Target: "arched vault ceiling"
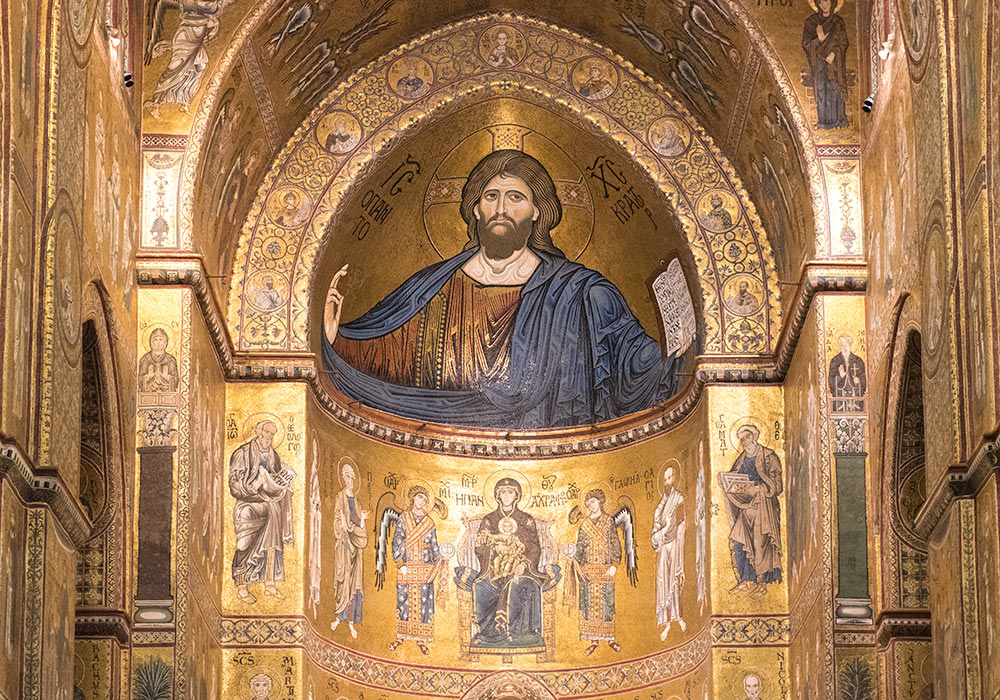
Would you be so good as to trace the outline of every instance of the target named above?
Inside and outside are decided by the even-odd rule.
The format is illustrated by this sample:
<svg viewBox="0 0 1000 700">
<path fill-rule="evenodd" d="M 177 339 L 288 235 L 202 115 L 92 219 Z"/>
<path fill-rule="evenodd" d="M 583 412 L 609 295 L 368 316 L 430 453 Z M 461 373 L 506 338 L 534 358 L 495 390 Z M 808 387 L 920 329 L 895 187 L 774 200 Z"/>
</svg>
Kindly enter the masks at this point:
<svg viewBox="0 0 1000 700">
<path fill-rule="evenodd" d="M 238 240 L 229 305 L 229 326 L 239 351 L 308 351 L 310 296 L 315 300 L 319 253 L 330 244 L 346 253 L 353 237 L 347 218 L 352 188 L 372 194 L 360 203 L 377 225 L 388 204 L 372 211 L 375 183 L 365 180 L 375 165 L 387 157 L 398 158 L 407 150 L 399 146 L 428 125 L 480 102 L 508 97 L 538 105 L 602 137 L 613 154 L 591 153 L 576 167 L 591 173 L 578 179 L 580 191 L 609 205 L 623 196 L 626 181 L 613 165 L 619 158 L 630 159 L 652 187 L 648 193 L 669 202 L 693 257 L 704 321 L 703 351 L 711 353 L 767 354 L 774 351 L 782 310 L 774 255 L 763 226 L 734 169 L 693 117 L 649 78 L 602 47 L 549 24 L 509 14 L 491 14 L 449 25 L 384 55 L 337 86 L 301 126 L 276 159 L 256 197 Z M 651 222 L 631 247 L 641 252 L 652 248 L 662 236 Z M 492 62 L 495 36 L 509 37 L 511 62 Z M 517 122 L 520 110 L 515 107 L 497 121 L 531 131 L 533 121 Z M 517 139 L 505 134 L 506 145 L 518 148 Z M 415 232 L 401 232 L 400 244 Z M 251 303 L 263 293 L 264 305 Z M 416 223 L 397 221 L 394 226 Z"/>
<path fill-rule="evenodd" d="M 147 39 L 162 41 L 159 53 L 151 40 L 145 82 L 144 131 L 190 134 L 181 185 L 181 246 L 203 254 L 210 272 L 219 272 L 217 291 L 225 296 L 238 232 L 270 163 L 308 114 L 344 78 L 373 59 L 439 26 L 500 7 L 499 2 L 397 1 L 332 2 L 328 0 L 221 1 L 214 19 L 218 25 L 203 43 L 208 63 L 199 80 L 178 85 L 170 80 L 171 43 L 182 19 L 176 10 L 164 13 L 158 28 L 152 13 L 147 15 Z M 675 0 L 651 3 L 541 1 L 504 2 L 502 6 L 594 39 L 656 80 L 693 117 L 736 168 L 767 229 L 775 231 L 774 248 L 777 273 L 782 280 L 797 280 L 801 261 L 824 251 L 825 200 L 805 115 L 806 91 L 798 77 L 803 60 L 798 40 L 802 19 L 790 12 L 768 14 L 751 2 L 754 18 L 734 0 Z M 785 52 L 777 55 L 757 25 Z M 838 135 L 852 141 L 851 132 Z"/>
</svg>

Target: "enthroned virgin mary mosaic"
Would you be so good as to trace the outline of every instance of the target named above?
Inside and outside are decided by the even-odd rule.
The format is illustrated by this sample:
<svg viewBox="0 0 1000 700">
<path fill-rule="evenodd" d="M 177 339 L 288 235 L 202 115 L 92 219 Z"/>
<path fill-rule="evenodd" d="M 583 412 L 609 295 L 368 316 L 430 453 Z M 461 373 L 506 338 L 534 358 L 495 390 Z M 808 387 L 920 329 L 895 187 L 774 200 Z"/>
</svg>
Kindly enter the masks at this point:
<svg viewBox="0 0 1000 700">
<path fill-rule="evenodd" d="M 684 345 L 666 353 L 642 327 L 619 288 L 599 272 L 572 260 L 554 243 L 551 234 L 563 217 L 563 203 L 545 164 L 519 149 L 501 148 L 486 155 L 472 169 L 463 185 L 459 212 L 467 227 L 468 240 L 461 252 L 418 271 L 357 319 L 341 324 L 343 296 L 336 287 L 346 268 L 335 275 L 324 305 L 323 361 L 334 386 L 347 397 L 379 410 L 427 422 L 510 429 L 535 429 L 600 423 L 650 408 L 671 398 L 680 388 L 685 352 L 694 340 L 692 333 Z"/>
</svg>

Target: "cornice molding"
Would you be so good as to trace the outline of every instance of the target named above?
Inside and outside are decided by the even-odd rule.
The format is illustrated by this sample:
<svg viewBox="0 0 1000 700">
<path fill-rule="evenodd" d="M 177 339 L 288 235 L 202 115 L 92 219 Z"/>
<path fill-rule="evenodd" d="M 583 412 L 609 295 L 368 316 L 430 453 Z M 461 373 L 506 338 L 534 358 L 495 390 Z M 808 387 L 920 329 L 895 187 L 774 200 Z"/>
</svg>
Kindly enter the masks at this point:
<svg viewBox="0 0 1000 700">
<path fill-rule="evenodd" d="M 938 479 L 915 518 L 915 533 L 926 542 L 930 538 L 943 518 L 946 511 L 957 500 L 973 497 L 982 487 L 990 475 L 996 473 L 1000 476 L 1000 439 L 993 435 L 982 443 L 973 458 L 966 464 L 957 464 L 949 466 Z"/>
<path fill-rule="evenodd" d="M 597 428 L 586 426 L 559 432 L 506 434 L 495 431 L 461 429 L 443 432 L 425 424 L 374 411 L 343 398 L 339 401 L 328 382 L 323 381 L 316 354 L 305 352 L 236 353 L 219 302 L 211 285 L 203 261 L 199 255 L 143 255 L 137 259 L 137 276 L 139 285 L 168 287 L 187 286 L 193 290 L 224 373 L 228 381 L 303 381 L 309 384 L 317 401 L 343 426 L 382 441 L 432 453 L 491 458 L 547 458 L 606 451 L 642 441 L 662 433 L 684 420 L 695 409 L 707 384 L 776 384 L 784 380 L 815 295 L 822 293 L 863 293 L 867 287 L 867 269 L 864 261 L 816 260 L 805 264 L 774 356 L 713 355 L 697 357 L 692 379 L 685 392 L 657 411 L 648 412 L 644 418 L 631 417 Z"/>
<path fill-rule="evenodd" d="M 86 638 L 115 638 L 121 646 L 127 646 L 132 634 L 130 621 L 125 613 L 113 610 L 78 611 L 75 617 L 75 635 L 77 639 Z"/>
<path fill-rule="evenodd" d="M 47 506 L 59 527 L 64 531 L 76 548 L 80 548 L 92 535 L 93 527 L 76 498 L 59 475 L 53 471 L 37 469 L 16 443 L 0 435 L 0 474 L 7 478 L 23 503 L 30 506 Z"/>
<path fill-rule="evenodd" d="M 876 643 L 881 648 L 885 648 L 892 640 L 903 639 L 914 641 L 930 641 L 932 628 L 930 612 L 923 610 L 886 610 L 879 615 L 876 624 Z"/>
</svg>

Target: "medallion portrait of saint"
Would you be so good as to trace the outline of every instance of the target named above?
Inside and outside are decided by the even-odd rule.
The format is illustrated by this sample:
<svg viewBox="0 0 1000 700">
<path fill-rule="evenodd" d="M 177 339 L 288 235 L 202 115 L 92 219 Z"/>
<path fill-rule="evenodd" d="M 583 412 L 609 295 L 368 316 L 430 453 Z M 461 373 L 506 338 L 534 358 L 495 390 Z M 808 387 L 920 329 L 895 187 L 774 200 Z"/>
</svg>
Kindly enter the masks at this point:
<svg viewBox="0 0 1000 700">
<path fill-rule="evenodd" d="M 394 494 L 390 492 L 383 495 L 376 510 L 379 534 L 376 556 L 376 587 L 382 589 L 389 553 L 397 567 L 396 596 L 396 639 L 389 644 L 390 651 L 395 651 L 406 641 L 413 641 L 423 654 L 429 653 L 428 645 L 434 641 L 434 618 L 436 601 L 443 603 L 446 586 L 446 560 L 439 547 L 436 523 L 430 512 L 437 511 L 442 520 L 447 518 L 447 507 L 441 500 L 431 497 L 429 487 L 416 483 L 406 488 L 404 509 L 396 507 Z"/>
<path fill-rule="evenodd" d="M 468 240 L 463 251 L 414 274 L 362 316 L 348 323 L 341 323 L 343 296 L 335 287 L 347 269 L 336 274 L 327 295 L 324 312 L 323 360 L 331 382 L 340 393 L 372 408 L 423 421 L 513 429 L 533 429 L 597 423 L 647 409 L 672 397 L 679 387 L 685 346 L 667 354 L 645 331 L 618 288 L 598 272 L 568 259 L 550 236 L 562 219 L 562 206 L 554 182 L 542 162 L 519 150 L 501 149 L 486 155 L 471 171 L 462 190 L 460 213 L 467 227 Z"/>
<path fill-rule="evenodd" d="M 516 64 L 520 58 L 518 51 L 508 43 L 508 31 L 501 30 L 496 33 L 495 43 L 492 47 L 486 59 L 489 64 L 494 67 L 510 67 Z"/>
</svg>

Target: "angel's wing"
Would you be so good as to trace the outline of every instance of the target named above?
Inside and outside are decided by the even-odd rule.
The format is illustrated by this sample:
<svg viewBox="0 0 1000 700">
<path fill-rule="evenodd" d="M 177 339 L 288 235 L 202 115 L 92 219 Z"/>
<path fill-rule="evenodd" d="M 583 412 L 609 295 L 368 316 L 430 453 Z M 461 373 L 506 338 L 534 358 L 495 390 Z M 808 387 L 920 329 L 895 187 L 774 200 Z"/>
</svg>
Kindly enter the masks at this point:
<svg viewBox="0 0 1000 700">
<path fill-rule="evenodd" d="M 557 561 L 558 549 L 558 545 L 552 534 L 552 522 L 549 520 L 535 517 L 540 546 L 539 569 L 543 572 L 549 566 Z"/>
<path fill-rule="evenodd" d="M 479 562 L 475 550 L 476 542 L 483 516 L 463 520 L 463 530 L 457 544 L 457 560 L 459 565 L 474 571 L 478 571 L 479 567 Z"/>
<path fill-rule="evenodd" d="M 337 37 L 336 44 L 339 53 L 344 56 L 351 55 L 362 43 L 395 24 L 397 20 L 384 20 L 386 15 L 393 5 L 394 0 L 386 0 L 368 14 L 365 18 Z"/>
<path fill-rule="evenodd" d="M 440 499 L 435 497 L 433 500 L 432 510 L 436 510 L 439 514 L 441 520 L 447 520 L 449 510 L 447 505 L 444 501 Z"/>
<path fill-rule="evenodd" d="M 176 9 L 180 10 L 179 0 L 154 0 L 149 5 L 146 19 L 147 39 L 144 48 L 144 64 L 148 65 L 151 61 L 154 47 L 162 38 L 162 29 L 164 16 L 168 10 Z"/>
<path fill-rule="evenodd" d="M 384 584 L 388 555 L 391 546 L 389 538 L 391 528 L 397 524 L 401 516 L 401 511 L 396 505 L 394 492 L 386 492 L 380 496 L 376 506 L 375 530 L 377 537 L 377 543 L 375 555 L 376 559 L 375 566 L 376 588 L 380 591 Z"/>
<path fill-rule="evenodd" d="M 568 517 L 569 523 L 572 525 L 574 525 L 582 519 L 583 513 L 579 505 L 574 505 Z"/>
<path fill-rule="evenodd" d="M 622 532 L 627 569 L 630 585 L 637 587 L 637 554 L 634 534 L 635 530 L 634 521 L 634 503 L 626 496 L 621 496 L 618 501 L 619 508 L 613 518 L 614 525 Z"/>
</svg>

